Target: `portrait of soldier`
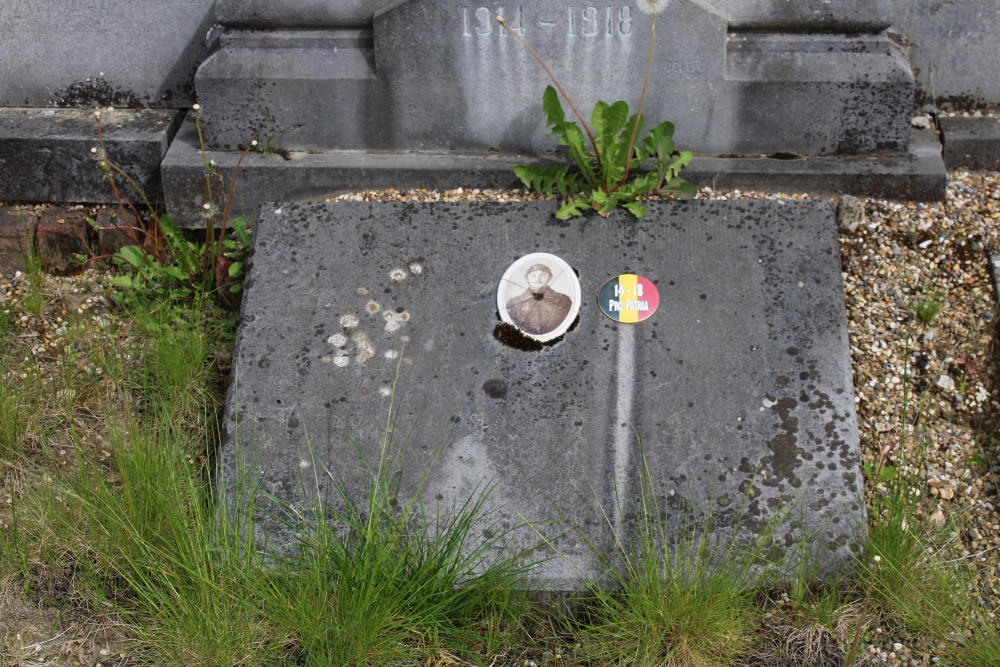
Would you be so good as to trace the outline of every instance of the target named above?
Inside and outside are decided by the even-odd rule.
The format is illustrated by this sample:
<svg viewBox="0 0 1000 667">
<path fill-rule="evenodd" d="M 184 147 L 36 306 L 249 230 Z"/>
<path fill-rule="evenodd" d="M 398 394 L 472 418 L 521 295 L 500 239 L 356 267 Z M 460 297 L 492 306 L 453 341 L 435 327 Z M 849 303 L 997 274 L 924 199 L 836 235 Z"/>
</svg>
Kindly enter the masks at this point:
<svg viewBox="0 0 1000 667">
<path fill-rule="evenodd" d="M 572 299 L 567 295 L 554 290 L 549 285 L 554 277 L 549 265 L 539 262 L 529 266 L 524 275 L 528 287 L 523 292 L 507 300 L 505 306 L 512 323 L 527 334 L 540 335 L 554 330 L 565 320 L 572 308 Z"/>
</svg>

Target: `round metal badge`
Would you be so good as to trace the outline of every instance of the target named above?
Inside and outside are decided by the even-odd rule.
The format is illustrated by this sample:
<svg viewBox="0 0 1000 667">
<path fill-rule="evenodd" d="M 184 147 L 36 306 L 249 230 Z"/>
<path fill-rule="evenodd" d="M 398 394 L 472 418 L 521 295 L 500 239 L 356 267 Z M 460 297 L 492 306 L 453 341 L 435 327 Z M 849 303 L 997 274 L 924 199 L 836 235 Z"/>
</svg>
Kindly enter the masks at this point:
<svg viewBox="0 0 1000 667">
<path fill-rule="evenodd" d="M 602 287 L 598 295 L 598 301 L 601 312 L 612 320 L 623 323 L 637 323 L 645 320 L 652 316 L 659 306 L 659 295 L 658 290 L 652 282 L 641 276 L 634 274 L 622 274 L 608 280 Z"/>
</svg>

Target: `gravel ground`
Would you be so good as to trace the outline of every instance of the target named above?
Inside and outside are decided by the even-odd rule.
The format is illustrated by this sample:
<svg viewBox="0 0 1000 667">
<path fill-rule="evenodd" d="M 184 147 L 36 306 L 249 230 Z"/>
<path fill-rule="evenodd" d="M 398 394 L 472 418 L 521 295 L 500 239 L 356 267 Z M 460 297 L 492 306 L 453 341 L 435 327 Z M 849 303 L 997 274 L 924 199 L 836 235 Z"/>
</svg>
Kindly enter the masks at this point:
<svg viewBox="0 0 1000 667">
<path fill-rule="evenodd" d="M 866 464 L 898 466 L 924 458 L 925 520 L 946 532 L 946 558 L 972 567 L 982 600 L 993 619 L 1000 609 L 1000 450 L 995 433 L 1000 407 L 993 342 L 996 297 L 988 271 L 990 254 L 1000 251 L 1000 172 L 951 172 L 946 203 L 912 204 L 844 198 L 841 225 L 843 272 L 863 457 Z M 108 311 L 101 272 L 89 271 L 79 276 L 46 280 L 59 295 L 40 315 L 21 316 L 21 303 L 28 294 L 23 276 L 0 276 L 0 313 L 16 314 L 17 344 L 44 364 L 62 364 L 60 327 L 75 317 L 100 318 Z M 52 646 L 75 655 L 60 658 L 45 645 L 24 664 L 96 664 L 103 649 L 106 663 L 124 664 L 113 644 L 94 642 L 94 628 L 69 622 L 55 604 L 39 622 L 37 604 L 30 609 L 0 583 L 0 639 L 20 633 L 18 641 L 26 647 L 66 630 Z M 458 201 L 462 200 L 509 201 L 540 198 L 524 191 L 458 190 L 439 192 L 421 190 L 360 192 L 333 200 Z M 870 664 L 933 664 L 935 647 L 920 645 L 914 638 L 894 637 L 887 627 L 875 632 L 876 641 L 866 647 Z M 803 196 L 702 190 L 701 198 L 807 198 Z M 29 611 L 33 620 L 20 624 L 18 615 Z M 86 657 L 78 647 L 89 646 Z M 869 484 L 868 494 L 879 491 Z"/>
</svg>

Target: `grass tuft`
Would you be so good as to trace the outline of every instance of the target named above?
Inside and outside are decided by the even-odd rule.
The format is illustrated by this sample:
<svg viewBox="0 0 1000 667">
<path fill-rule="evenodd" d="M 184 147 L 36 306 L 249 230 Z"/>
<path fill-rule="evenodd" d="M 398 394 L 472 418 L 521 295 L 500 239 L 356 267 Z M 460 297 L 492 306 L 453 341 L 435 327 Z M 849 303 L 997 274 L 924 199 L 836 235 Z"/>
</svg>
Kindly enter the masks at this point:
<svg viewBox="0 0 1000 667">
<path fill-rule="evenodd" d="M 597 553 L 609 575 L 588 583 L 583 616 L 575 622 L 582 654 L 597 664 L 690 667 L 729 666 L 749 646 L 758 623 L 757 594 L 774 573 L 766 564 L 776 528 L 787 518 L 787 512 L 778 512 L 749 544 L 740 544 L 734 536 L 720 538 L 709 515 L 701 526 L 685 523 L 676 535 L 668 532 L 644 455 L 640 454 L 641 504 L 636 530 L 623 537 L 611 555 Z M 739 524 L 746 510 L 747 497 L 735 523 Z"/>
<path fill-rule="evenodd" d="M 320 499 L 319 474 L 333 490 L 332 502 L 315 501 L 304 511 L 274 497 L 280 522 L 299 537 L 296 551 L 279 559 L 274 575 L 267 578 L 261 596 L 279 634 L 294 647 L 301 665 L 358 665 L 417 664 L 444 655 L 487 660 L 503 647 L 528 605 L 522 581 L 530 565 L 527 554 L 494 557 L 489 554 L 511 533 L 494 524 L 488 502 L 492 488 L 482 489 L 457 508 L 428 510 L 420 498 L 424 479 L 404 495 L 398 485 L 406 442 L 397 446 L 392 440 L 392 410 L 379 450 L 379 461 L 364 461 L 369 473 L 367 492 L 359 495 L 341 485 L 315 454 L 310 469 L 316 471 L 308 497 Z M 477 538 L 485 525 L 492 538 Z"/>
</svg>

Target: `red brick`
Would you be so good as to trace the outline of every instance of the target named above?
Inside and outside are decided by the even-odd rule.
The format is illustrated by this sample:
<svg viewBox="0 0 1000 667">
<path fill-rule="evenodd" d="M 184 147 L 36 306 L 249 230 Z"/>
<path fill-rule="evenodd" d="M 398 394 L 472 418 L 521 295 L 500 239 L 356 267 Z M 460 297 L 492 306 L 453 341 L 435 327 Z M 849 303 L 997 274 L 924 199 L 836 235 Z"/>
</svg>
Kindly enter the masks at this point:
<svg viewBox="0 0 1000 667">
<path fill-rule="evenodd" d="M 29 251 L 29 245 L 33 240 L 36 217 L 32 211 L 6 206 L 0 208 L 0 273 L 5 273 L 25 270 L 25 259 Z"/>
<path fill-rule="evenodd" d="M 130 213 L 126 213 L 127 218 L 123 222 L 119 217 L 121 213 L 109 208 L 102 208 L 96 216 L 97 228 L 96 254 L 103 256 L 113 255 L 124 246 L 131 245 L 141 245 L 142 241 L 141 227 Z"/>
<path fill-rule="evenodd" d="M 84 264 L 77 259 L 76 255 L 81 254 L 89 256 L 87 215 L 83 210 L 69 210 L 53 207 L 43 212 L 37 225 L 37 239 L 39 256 L 43 270 L 52 274 L 63 275 L 76 273 L 84 269 Z"/>
</svg>

